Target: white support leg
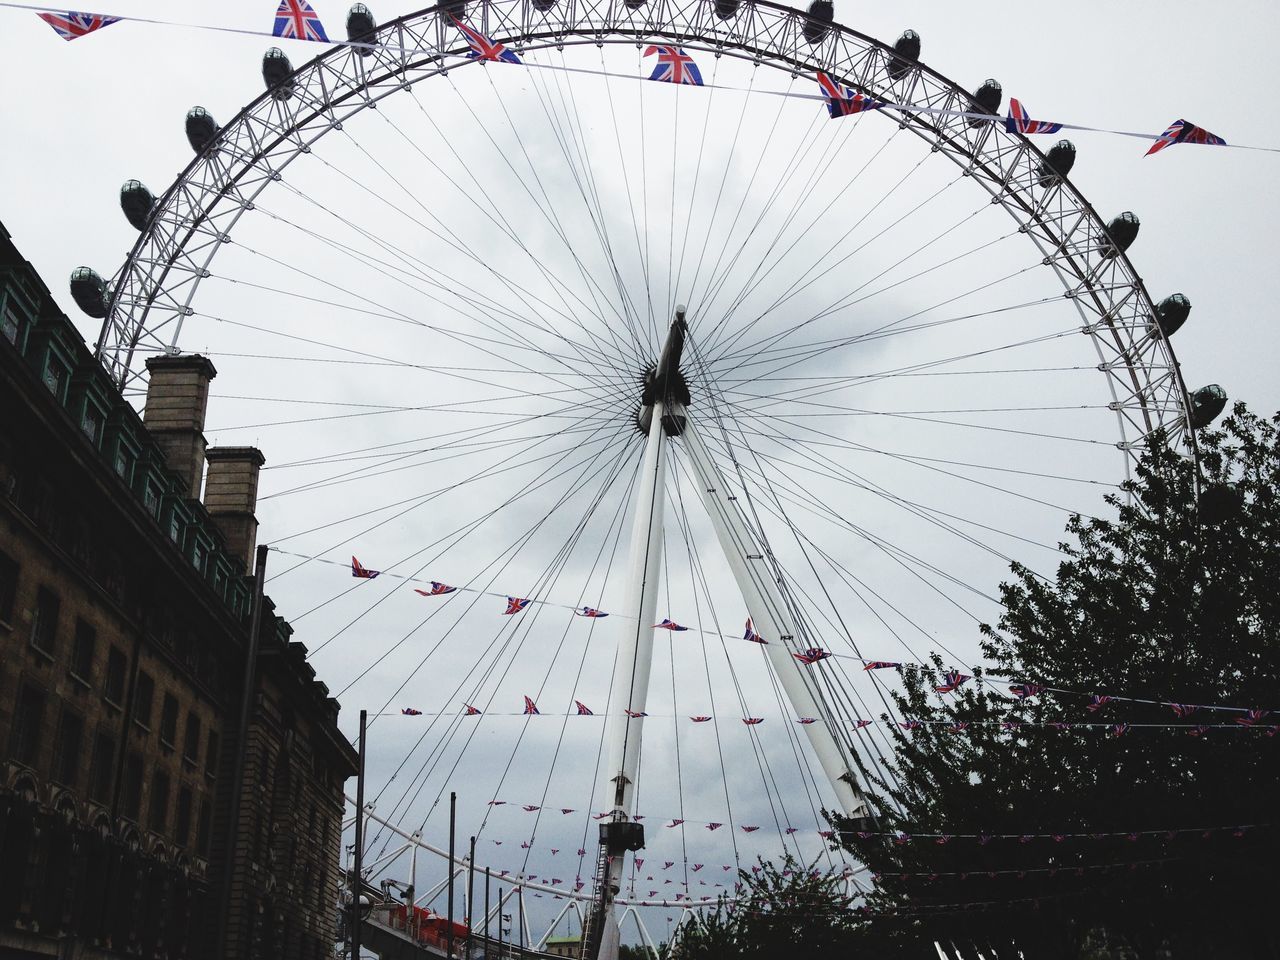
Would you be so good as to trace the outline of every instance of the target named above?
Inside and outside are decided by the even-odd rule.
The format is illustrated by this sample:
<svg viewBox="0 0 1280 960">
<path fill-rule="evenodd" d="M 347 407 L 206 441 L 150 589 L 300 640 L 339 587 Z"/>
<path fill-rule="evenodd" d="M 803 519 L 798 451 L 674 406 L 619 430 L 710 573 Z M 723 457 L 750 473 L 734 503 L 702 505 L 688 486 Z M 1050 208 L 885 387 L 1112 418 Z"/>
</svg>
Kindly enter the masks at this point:
<svg viewBox="0 0 1280 960">
<path fill-rule="evenodd" d="M 798 717 L 817 717 L 826 720 L 817 702 L 808 669 L 791 655 L 800 649 L 796 641 L 797 632 L 778 583 L 766 559 L 766 551 L 747 524 L 732 493 L 701 438 L 698 421 L 677 406 L 673 413 L 687 417 L 681 439 L 690 461 L 705 506 L 757 632 L 768 641 L 763 647 L 771 666 Z M 841 813 L 854 818 L 868 817 L 867 806 L 843 752 L 827 721 L 802 727 L 837 796 Z"/>
<path fill-rule="evenodd" d="M 667 440 L 662 429 L 663 403 L 654 404 L 639 481 L 635 492 L 634 515 L 630 546 L 630 572 L 624 609 L 619 619 L 625 626 L 615 661 L 610 710 L 608 719 L 610 751 L 606 776 L 606 795 L 616 814 L 627 820 L 633 815 L 634 790 L 644 721 L 625 712 L 642 713 L 646 706 L 652 658 L 653 634 L 662 559 L 662 526 L 665 498 Z M 617 878 L 622 877 L 622 864 L 617 863 Z"/>
</svg>

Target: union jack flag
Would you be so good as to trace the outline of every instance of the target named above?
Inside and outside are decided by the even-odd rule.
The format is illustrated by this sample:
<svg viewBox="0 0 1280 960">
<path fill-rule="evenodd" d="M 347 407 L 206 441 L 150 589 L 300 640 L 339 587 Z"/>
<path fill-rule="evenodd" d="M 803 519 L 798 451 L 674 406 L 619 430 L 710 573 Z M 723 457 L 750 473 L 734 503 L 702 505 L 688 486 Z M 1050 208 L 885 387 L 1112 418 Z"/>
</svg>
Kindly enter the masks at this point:
<svg viewBox="0 0 1280 960">
<path fill-rule="evenodd" d="M 669 828 L 673 828 L 678 826 L 684 823 L 686 821 L 683 819 L 677 819 L 673 818 L 672 822 L 666 826 Z"/>
<path fill-rule="evenodd" d="M 634 862 L 637 869 L 642 868 L 644 862 L 644 858 L 636 858 Z"/>
<path fill-rule="evenodd" d="M 488 802 L 488 805 L 495 806 L 505 805 L 508 802 L 499 800 L 492 800 Z"/>
<path fill-rule="evenodd" d="M 601 618 L 606 617 L 610 614 L 587 606 L 583 606 L 580 611 L 576 611 L 576 615 L 588 618 Z"/>
<path fill-rule="evenodd" d="M 1197 737 L 1202 736 L 1208 732 L 1210 728 L 1206 725 L 1196 725 L 1188 729 L 1188 735 Z"/>
<path fill-rule="evenodd" d="M 742 829 L 744 832 L 749 833 L 754 832 L 761 828 L 757 826 L 743 826 Z"/>
<path fill-rule="evenodd" d="M 584 704 L 580 701 L 574 700 L 577 711 L 577 715 L 594 715 L 592 710 L 591 710 Z"/>
<path fill-rule="evenodd" d="M 714 831 L 724 825 L 722 823 L 714 822 L 706 824 L 708 831 Z"/>
<path fill-rule="evenodd" d="M 628 717 L 635 718 L 640 718 L 648 716 L 647 712 L 641 711 L 634 711 L 630 709 L 624 709 L 624 711 Z"/>
<path fill-rule="evenodd" d="M 1118 723 L 1110 727 L 1111 736 L 1118 737 L 1122 736 L 1129 731 L 1129 723 Z"/>
<path fill-rule="evenodd" d="M 1087 710 L 1095 713 L 1111 702 L 1112 697 L 1103 695 L 1093 695 L 1091 698 L 1091 703 L 1086 706 Z"/>
<path fill-rule="evenodd" d="M 539 810 L 541 806 L 537 805 L 525 804 L 527 805 L 523 805 L 523 809 L 527 812 L 533 812 Z"/>
<path fill-rule="evenodd" d="M 907 730 L 913 730 L 918 728 L 921 726 L 921 722 L 917 720 L 909 720 L 904 722 L 899 722 L 899 726 Z"/>
<path fill-rule="evenodd" d="M 1244 717 L 1239 717 L 1234 720 L 1236 724 L 1247 727 L 1251 727 L 1260 722 L 1269 715 L 1269 711 L 1258 709 L 1252 709 L 1247 711 Z"/>
<path fill-rule="evenodd" d="M 853 729 L 857 730 L 862 729 L 873 724 L 874 720 L 864 720 L 860 719 L 855 721 Z"/>
<path fill-rule="evenodd" d="M 689 628 L 678 624 L 668 618 L 665 618 L 660 624 L 654 625 L 654 629 L 664 629 L 676 632 L 681 632 L 689 630 Z"/>
<path fill-rule="evenodd" d="M 524 697 L 524 706 L 523 715 L 539 715 L 540 712 L 533 699 L 526 695 Z"/>
<path fill-rule="evenodd" d="M 481 715 L 482 711 L 474 706 L 464 702 L 464 715 Z"/>
<path fill-rule="evenodd" d="M 1029 683 L 1020 683 L 1009 685 L 1010 692 L 1018 699 L 1025 699 L 1029 697 L 1037 695 L 1042 692 L 1045 688 L 1041 685 Z"/>
<path fill-rule="evenodd" d="M 1189 717 L 1198 711 L 1199 705 L 1172 703 L 1170 705 L 1176 716 L 1181 717 Z"/>
<path fill-rule="evenodd" d="M 951 724 L 948 728 L 948 731 L 958 733 L 963 732 L 968 728 L 969 724 L 968 722 L 956 722 Z"/>
<path fill-rule="evenodd" d="M 764 718 L 758 718 L 748 717 L 742 719 L 742 722 L 747 725 L 756 725 L 762 723 Z"/>
<path fill-rule="evenodd" d="M 380 575 L 380 571 L 367 569 L 361 564 L 355 556 L 351 557 L 351 568 L 352 576 L 356 578 L 371 579 L 375 578 Z"/>
<path fill-rule="evenodd" d="M 561 815 L 567 815 L 575 812 L 574 808 L 560 808 Z"/>
<path fill-rule="evenodd" d="M 274 37 L 322 42 L 329 42 L 317 13 L 306 0 L 282 0 L 276 13 L 273 31 Z"/>
<path fill-rule="evenodd" d="M 1019 100 L 1011 99 L 1005 125 L 1007 132 L 1029 135 L 1058 133 L 1064 124 L 1032 120 Z"/>
<path fill-rule="evenodd" d="M 504 615 L 512 615 L 521 612 L 529 604 L 530 600 L 525 598 L 507 597 L 507 609 L 504 611 Z"/>
<path fill-rule="evenodd" d="M 527 842 L 523 842 L 522 841 L 521 846 L 523 849 L 527 849 L 531 848 L 531 843 Z"/>
<path fill-rule="evenodd" d="M 1066 730 L 1071 728 L 1072 724 L 1065 722 L 1056 721 L 1050 722 L 1049 726 L 1058 730 Z"/>
<path fill-rule="evenodd" d="M 592 819 L 599 820 L 609 816 L 609 813 L 605 812 L 601 813 L 592 814 Z"/>
<path fill-rule="evenodd" d="M 704 864 L 699 863 L 692 866 L 692 871 L 697 872 L 704 868 Z"/>
<path fill-rule="evenodd" d="M 449 594 L 455 592 L 458 588 L 436 581 L 430 581 L 430 590 L 425 591 L 417 588 L 414 590 L 421 595 L 426 596 L 437 596 Z"/>
<path fill-rule="evenodd" d="M 1015 731 L 1021 728 L 1021 722 L 1014 720 L 1008 720 L 1001 723 L 1001 728 L 1010 731 Z"/>
<path fill-rule="evenodd" d="M 690 719 L 693 721 L 691 722 L 700 723 L 708 722 L 713 718 L 710 716 L 698 715 L 700 716 L 692 716 Z"/>
<path fill-rule="evenodd" d="M 1225 140 L 1183 119 L 1178 119 L 1171 124 L 1155 141 L 1144 156 L 1149 156 L 1175 144 L 1182 143 L 1196 143 L 1206 145 L 1228 145 Z"/>
<path fill-rule="evenodd" d="M 829 658 L 832 654 L 820 648 L 810 648 L 800 653 L 793 653 L 793 656 L 803 664 L 810 665 L 824 659 Z"/>
<path fill-rule="evenodd" d="M 752 619 L 748 618 L 746 622 L 746 627 L 744 635 L 744 639 L 756 643 L 765 644 L 769 642 L 762 637 L 754 631 Z"/>
<path fill-rule="evenodd" d="M 671 46 L 662 46 L 650 45 L 644 52 L 644 58 L 657 54 L 659 60 L 653 72 L 648 79 L 678 84 L 695 85 L 703 85 L 702 76 L 692 57 L 685 53 L 683 49 Z"/>
<path fill-rule="evenodd" d="M 664 871 L 674 865 L 674 861 L 665 861 L 663 867 Z"/>
<path fill-rule="evenodd" d="M 944 683 L 935 687 L 936 691 L 942 693 L 952 692 L 972 678 L 952 669 L 944 674 Z"/>
<path fill-rule="evenodd" d="M 884 669 L 901 669 L 902 664 L 899 662 L 894 662 L 873 660 L 867 661 L 864 665 L 864 671 Z"/>
<path fill-rule="evenodd" d="M 798 718 L 796 722 L 803 725 L 809 725 L 818 722 L 818 718 L 805 717 L 803 718 Z"/>
<path fill-rule="evenodd" d="M 64 40 L 70 41 L 120 21 L 121 18 L 104 16 L 93 14 L 68 11 L 66 12 L 42 12 L 37 15 L 51 26 Z"/>
<path fill-rule="evenodd" d="M 517 64 L 521 63 L 520 59 L 512 52 L 506 49 L 504 45 L 495 41 L 454 17 L 454 23 L 458 30 L 462 33 L 470 48 L 469 58 L 485 61 L 497 61 Z"/>
<path fill-rule="evenodd" d="M 410 707 L 402 708 L 401 713 L 402 715 L 411 716 L 418 716 L 422 715 L 422 711 Z"/>
<path fill-rule="evenodd" d="M 826 97 L 829 116 L 833 119 L 883 107 L 883 103 L 863 94 L 854 91 L 822 72 L 817 72 L 817 81 Z"/>
<path fill-rule="evenodd" d="M 798 832 L 798 828 L 789 827 L 784 830 L 784 834 L 790 835 Z M 790 869 L 784 871 L 784 875 L 790 875 Z"/>
</svg>

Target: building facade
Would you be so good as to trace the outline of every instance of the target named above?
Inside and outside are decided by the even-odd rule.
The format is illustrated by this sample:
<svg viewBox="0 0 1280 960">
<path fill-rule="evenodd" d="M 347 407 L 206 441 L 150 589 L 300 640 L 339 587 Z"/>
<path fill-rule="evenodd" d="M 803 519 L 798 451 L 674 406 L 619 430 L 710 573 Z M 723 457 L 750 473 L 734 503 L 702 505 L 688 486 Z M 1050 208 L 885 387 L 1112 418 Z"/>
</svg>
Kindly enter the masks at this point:
<svg viewBox="0 0 1280 960">
<path fill-rule="evenodd" d="M 216 369 L 201 356 L 154 356 L 142 417 L 124 400 L 0 225 L 0 782 L 0 957 L 319 958 L 333 953 L 344 782 L 356 772 L 356 753 L 337 728 L 338 705 L 306 662 L 306 650 L 265 597 L 258 605 L 258 655 L 249 662 L 254 605 L 255 501 L 262 454 L 253 448 L 205 449 L 204 412 Z"/>
</svg>

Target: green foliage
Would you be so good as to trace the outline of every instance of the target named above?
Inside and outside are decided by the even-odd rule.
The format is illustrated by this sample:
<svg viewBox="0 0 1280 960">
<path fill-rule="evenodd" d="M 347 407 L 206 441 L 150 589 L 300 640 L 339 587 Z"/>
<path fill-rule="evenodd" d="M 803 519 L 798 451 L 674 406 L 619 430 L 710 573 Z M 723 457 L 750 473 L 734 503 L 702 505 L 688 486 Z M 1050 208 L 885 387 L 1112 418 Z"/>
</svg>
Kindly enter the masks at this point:
<svg viewBox="0 0 1280 960">
<path fill-rule="evenodd" d="M 1276 420 L 1263 421 L 1239 405 L 1219 429 L 1198 432 L 1204 485 L 1198 500 L 1192 461 L 1165 446 L 1154 446 L 1123 497 L 1108 497 L 1114 519 L 1072 517 L 1056 578 L 1046 582 L 1019 565 L 1001 589 L 1004 611 L 998 625 L 982 627 L 984 655 L 993 668 L 951 695 L 932 692 L 946 664 L 935 655 L 931 669 L 907 670 L 895 707 L 904 717 L 970 725 L 962 735 L 930 723 L 900 734 L 894 775 L 874 783 L 881 809 L 880 830 L 914 833 L 1084 833 L 1261 824 L 1238 837 L 1230 835 L 1031 841 L 890 842 L 844 834 L 847 846 L 881 877 L 868 906 L 894 914 L 879 927 L 954 942 L 963 956 L 974 956 L 973 943 L 1001 959 L 1014 943 L 1026 958 L 1132 956 L 1273 957 L 1280 948 L 1267 911 L 1274 896 L 1280 783 L 1280 739 L 1257 732 L 1215 730 L 1196 738 L 1180 730 L 1133 730 L 1122 736 L 1033 725 L 1005 731 L 1000 722 L 1231 723 L 1235 714 L 1202 713 L 1180 722 L 1168 706 L 1111 702 L 1095 715 L 1086 712 L 1087 697 L 1046 692 L 1021 702 L 1004 695 L 1012 679 L 1086 693 L 1105 693 L 1179 702 L 1273 708 L 1280 700 L 1280 441 Z M 1029 871 L 992 877 L 987 871 Z"/>
</svg>

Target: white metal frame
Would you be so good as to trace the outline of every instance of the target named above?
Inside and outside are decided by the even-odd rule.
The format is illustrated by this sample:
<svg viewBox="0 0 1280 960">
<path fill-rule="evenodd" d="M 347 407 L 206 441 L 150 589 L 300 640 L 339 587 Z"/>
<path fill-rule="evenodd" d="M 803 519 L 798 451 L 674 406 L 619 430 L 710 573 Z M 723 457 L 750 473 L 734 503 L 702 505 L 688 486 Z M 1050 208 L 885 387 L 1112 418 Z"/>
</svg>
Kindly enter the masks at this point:
<svg viewBox="0 0 1280 960">
<path fill-rule="evenodd" d="M 677 42 L 689 49 L 745 59 L 796 74 L 825 71 L 855 89 L 899 106 L 884 112 L 959 166 L 1010 214 L 1052 267 L 1082 317 L 1081 333 L 1091 337 L 1109 385 L 1127 472 L 1154 431 L 1186 436 L 1194 451 L 1194 434 L 1187 429 L 1189 402 L 1172 349 L 1158 332 L 1153 303 L 1127 255 L 1114 253 L 1102 219 L 1067 179 L 1042 176 L 1043 153 L 1024 136 L 948 113 L 919 113 L 913 107 L 962 112 L 973 108 L 968 92 L 922 64 L 912 64 L 895 79 L 892 48 L 834 23 L 816 44 L 804 39 L 805 13 L 761 0 L 743 3 L 726 19 L 717 14 L 715 0 L 639 0 L 562 0 L 544 11 L 525 0 L 472 0 L 466 17 L 485 33 L 519 50 L 601 43 Z M 295 94 L 284 101 L 264 93 L 242 110 L 161 196 L 151 222 L 112 281 L 109 309 L 98 342 L 98 356 L 125 391 L 140 389 L 148 353 L 176 351 L 184 319 L 194 313 L 193 301 L 214 257 L 261 193 L 283 177 L 290 164 L 361 111 L 418 82 L 470 64 L 458 33 L 435 6 L 380 27 L 374 51 L 340 44 L 297 70 L 289 81 Z"/>
</svg>

